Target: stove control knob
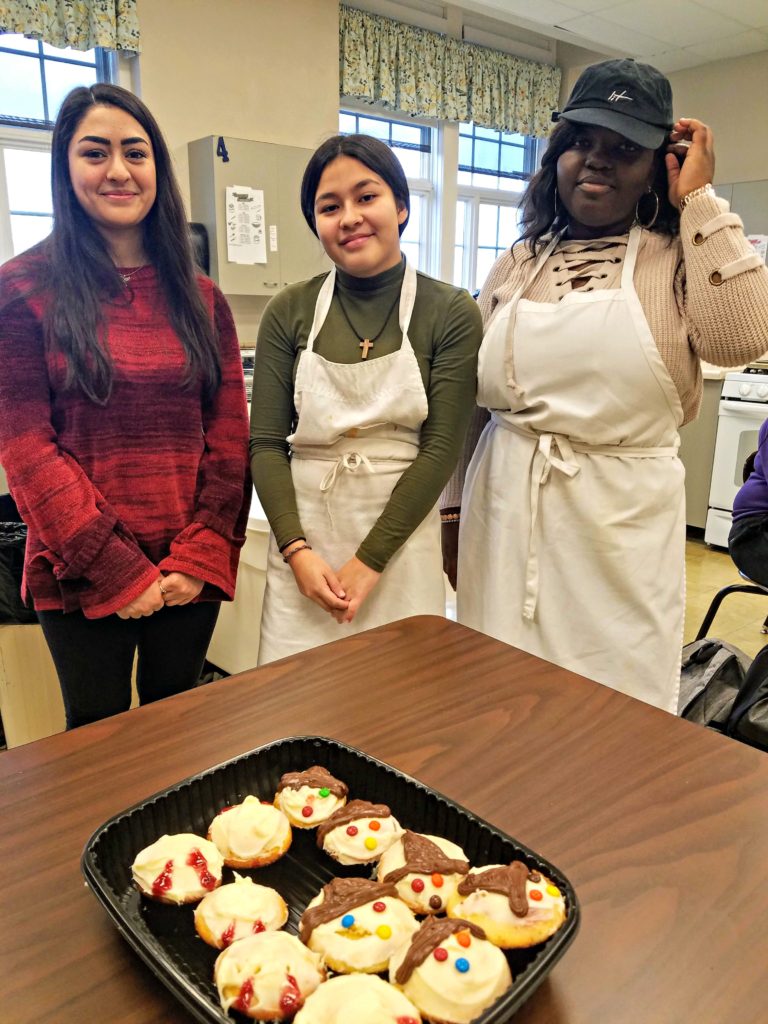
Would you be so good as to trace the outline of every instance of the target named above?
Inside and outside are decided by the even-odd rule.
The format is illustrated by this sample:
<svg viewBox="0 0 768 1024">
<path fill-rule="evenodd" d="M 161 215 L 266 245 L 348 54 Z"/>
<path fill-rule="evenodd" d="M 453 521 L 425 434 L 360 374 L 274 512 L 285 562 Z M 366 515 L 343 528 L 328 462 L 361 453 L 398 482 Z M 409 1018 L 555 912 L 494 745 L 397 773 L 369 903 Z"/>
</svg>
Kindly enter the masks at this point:
<svg viewBox="0 0 768 1024">
<path fill-rule="evenodd" d="M 739 392 L 742 397 L 746 397 L 750 395 L 752 389 L 750 384 L 746 383 L 742 383 L 739 387 Z"/>
<path fill-rule="evenodd" d="M 762 384 L 757 387 L 757 396 L 762 399 L 768 398 L 768 385 Z"/>
</svg>

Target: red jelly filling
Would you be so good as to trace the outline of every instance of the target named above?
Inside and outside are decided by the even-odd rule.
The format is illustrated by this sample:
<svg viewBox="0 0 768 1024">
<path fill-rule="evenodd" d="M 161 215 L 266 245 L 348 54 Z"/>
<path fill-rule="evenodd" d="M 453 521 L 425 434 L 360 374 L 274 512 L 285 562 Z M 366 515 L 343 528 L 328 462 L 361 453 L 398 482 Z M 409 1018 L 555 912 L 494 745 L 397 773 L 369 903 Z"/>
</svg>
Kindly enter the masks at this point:
<svg viewBox="0 0 768 1024">
<path fill-rule="evenodd" d="M 193 867 L 199 878 L 202 887 L 207 890 L 213 890 L 216 886 L 216 880 L 208 868 L 208 864 L 203 854 L 197 848 L 193 848 L 190 852 L 186 861 L 187 865 Z"/>
<path fill-rule="evenodd" d="M 242 985 L 237 999 L 233 1005 L 235 1009 L 245 1013 L 249 1008 L 253 995 L 253 980 L 249 977 Z"/>
<path fill-rule="evenodd" d="M 163 870 L 152 883 L 152 892 L 156 895 L 160 895 L 169 891 L 172 887 L 172 880 L 173 860 L 171 859 L 166 864 Z"/>
<path fill-rule="evenodd" d="M 286 975 L 286 985 L 280 997 L 279 1006 L 282 1013 L 286 1015 L 297 1012 L 303 1004 L 303 1000 L 296 981 L 292 975 Z"/>
</svg>

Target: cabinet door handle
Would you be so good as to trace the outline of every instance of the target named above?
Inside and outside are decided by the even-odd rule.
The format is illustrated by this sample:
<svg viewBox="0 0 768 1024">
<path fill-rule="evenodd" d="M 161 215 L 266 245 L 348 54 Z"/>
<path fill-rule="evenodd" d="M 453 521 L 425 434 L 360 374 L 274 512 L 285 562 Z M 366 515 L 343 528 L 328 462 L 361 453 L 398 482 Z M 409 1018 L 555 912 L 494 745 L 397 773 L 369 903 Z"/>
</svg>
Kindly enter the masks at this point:
<svg viewBox="0 0 768 1024">
<path fill-rule="evenodd" d="M 275 288 L 279 287 L 279 283 L 275 282 L 263 281 L 262 283 L 264 287 Z"/>
</svg>

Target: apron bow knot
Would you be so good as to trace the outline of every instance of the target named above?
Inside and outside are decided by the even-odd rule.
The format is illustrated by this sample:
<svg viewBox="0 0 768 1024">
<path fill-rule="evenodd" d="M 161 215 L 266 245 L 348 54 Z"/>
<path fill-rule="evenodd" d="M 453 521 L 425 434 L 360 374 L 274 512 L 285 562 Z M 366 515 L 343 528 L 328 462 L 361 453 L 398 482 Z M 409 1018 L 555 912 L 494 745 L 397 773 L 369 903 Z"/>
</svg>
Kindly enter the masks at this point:
<svg viewBox="0 0 768 1024">
<path fill-rule="evenodd" d="M 372 474 L 374 470 L 370 461 L 364 454 L 357 452 L 349 452 L 341 455 L 333 463 L 331 467 L 323 477 L 320 486 L 320 492 L 325 493 L 332 489 L 340 473 L 345 472 L 355 473 L 362 469 Z"/>
</svg>

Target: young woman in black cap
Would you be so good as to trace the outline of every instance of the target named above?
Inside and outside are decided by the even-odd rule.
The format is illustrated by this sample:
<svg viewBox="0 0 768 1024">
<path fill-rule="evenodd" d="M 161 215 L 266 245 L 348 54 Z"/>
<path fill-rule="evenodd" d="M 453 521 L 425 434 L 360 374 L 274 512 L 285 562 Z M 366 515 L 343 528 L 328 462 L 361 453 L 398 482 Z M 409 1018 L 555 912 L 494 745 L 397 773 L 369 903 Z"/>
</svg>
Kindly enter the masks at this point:
<svg viewBox="0 0 768 1024">
<path fill-rule="evenodd" d="M 674 119 L 668 79 L 652 67 L 621 58 L 590 67 L 580 76 L 551 136 L 549 147 L 524 199 L 522 239 L 497 261 L 479 298 L 486 329 L 479 362 L 478 405 L 492 411 L 467 472 L 462 503 L 458 574 L 458 613 L 460 621 L 553 662 L 670 711 L 676 709 L 684 609 L 684 470 L 677 456 L 679 426 L 696 416 L 703 388 L 699 358 L 721 365 L 743 364 L 768 350 L 768 272 L 745 238 L 740 220 L 713 191 L 714 156 L 711 129 L 695 118 Z"/>
</svg>

